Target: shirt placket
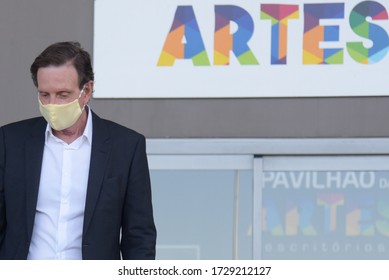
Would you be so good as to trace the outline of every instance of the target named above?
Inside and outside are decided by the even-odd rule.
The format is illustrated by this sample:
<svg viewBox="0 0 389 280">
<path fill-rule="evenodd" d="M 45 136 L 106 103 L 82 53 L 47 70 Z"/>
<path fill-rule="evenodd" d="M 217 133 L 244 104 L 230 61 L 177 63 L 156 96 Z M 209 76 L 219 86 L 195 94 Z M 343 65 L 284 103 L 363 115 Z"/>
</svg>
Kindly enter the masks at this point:
<svg viewBox="0 0 389 280">
<path fill-rule="evenodd" d="M 62 259 L 67 258 L 64 251 L 66 244 L 67 240 L 68 226 L 68 219 L 70 207 L 69 200 L 70 202 L 71 180 L 72 176 L 71 172 L 72 156 L 72 149 L 69 147 L 65 147 L 63 150 L 63 154 L 61 187 L 59 219 L 58 226 L 58 243 L 57 258 Z"/>
</svg>

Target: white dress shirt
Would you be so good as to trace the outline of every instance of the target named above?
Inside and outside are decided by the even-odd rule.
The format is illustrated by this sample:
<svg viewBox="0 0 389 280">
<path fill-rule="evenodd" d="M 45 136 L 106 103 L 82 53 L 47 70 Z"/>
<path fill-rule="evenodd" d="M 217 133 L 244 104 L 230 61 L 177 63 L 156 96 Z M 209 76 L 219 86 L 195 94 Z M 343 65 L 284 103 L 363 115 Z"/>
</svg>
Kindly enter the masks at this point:
<svg viewBox="0 0 389 280">
<path fill-rule="evenodd" d="M 89 109 L 87 123 L 83 134 L 73 142 L 69 144 L 54 136 L 49 125 L 47 126 L 40 181 L 37 205 L 32 238 L 29 250 L 28 259 L 82 259 L 82 238 L 84 214 L 86 196 L 90 161 L 92 138 L 92 121 L 91 112 Z"/>
</svg>

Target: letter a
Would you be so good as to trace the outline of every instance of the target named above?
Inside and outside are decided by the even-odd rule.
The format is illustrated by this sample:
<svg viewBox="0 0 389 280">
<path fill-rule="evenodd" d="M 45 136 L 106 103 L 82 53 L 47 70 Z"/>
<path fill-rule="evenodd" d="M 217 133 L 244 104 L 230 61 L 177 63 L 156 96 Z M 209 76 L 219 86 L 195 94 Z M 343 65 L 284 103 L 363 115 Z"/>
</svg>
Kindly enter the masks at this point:
<svg viewBox="0 0 389 280">
<path fill-rule="evenodd" d="M 192 6 L 178 6 L 175 15 L 171 29 L 167 37 L 157 64 L 159 66 L 172 66 L 176 59 L 191 59 L 195 66 L 209 66 L 210 64 L 199 29 L 197 21 Z"/>
</svg>

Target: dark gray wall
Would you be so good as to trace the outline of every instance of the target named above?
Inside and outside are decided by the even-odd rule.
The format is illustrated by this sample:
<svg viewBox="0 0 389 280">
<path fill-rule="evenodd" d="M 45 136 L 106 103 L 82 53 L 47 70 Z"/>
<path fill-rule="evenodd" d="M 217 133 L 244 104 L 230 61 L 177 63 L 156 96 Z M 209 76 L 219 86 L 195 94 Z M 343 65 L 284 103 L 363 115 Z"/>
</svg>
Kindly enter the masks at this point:
<svg viewBox="0 0 389 280">
<path fill-rule="evenodd" d="M 123 100 L 95 100 L 91 102 L 92 109 L 100 115 L 137 130 L 151 138 L 184 137 L 253 137 L 257 138 L 282 137 L 389 137 L 389 97 L 357 98 L 310 98 L 266 99 L 205 99 Z M 29 67 L 36 55 L 53 42 L 67 40 L 77 40 L 92 54 L 93 40 L 93 0 L 1 0 L 0 5 L 0 125 L 38 115 L 36 91 L 29 76 Z"/>
</svg>

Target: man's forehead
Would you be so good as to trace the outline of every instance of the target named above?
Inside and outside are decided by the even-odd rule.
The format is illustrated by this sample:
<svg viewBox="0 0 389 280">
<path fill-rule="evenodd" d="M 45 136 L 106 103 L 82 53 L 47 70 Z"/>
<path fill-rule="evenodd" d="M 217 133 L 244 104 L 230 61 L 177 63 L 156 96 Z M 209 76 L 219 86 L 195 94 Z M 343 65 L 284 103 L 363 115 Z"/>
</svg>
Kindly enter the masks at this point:
<svg viewBox="0 0 389 280">
<path fill-rule="evenodd" d="M 78 74 L 74 66 L 69 64 L 58 66 L 54 65 L 50 65 L 46 67 L 42 67 L 38 69 L 37 75 L 38 87 L 40 89 L 48 87 L 65 88 L 73 87 L 78 86 L 79 83 Z"/>
</svg>

